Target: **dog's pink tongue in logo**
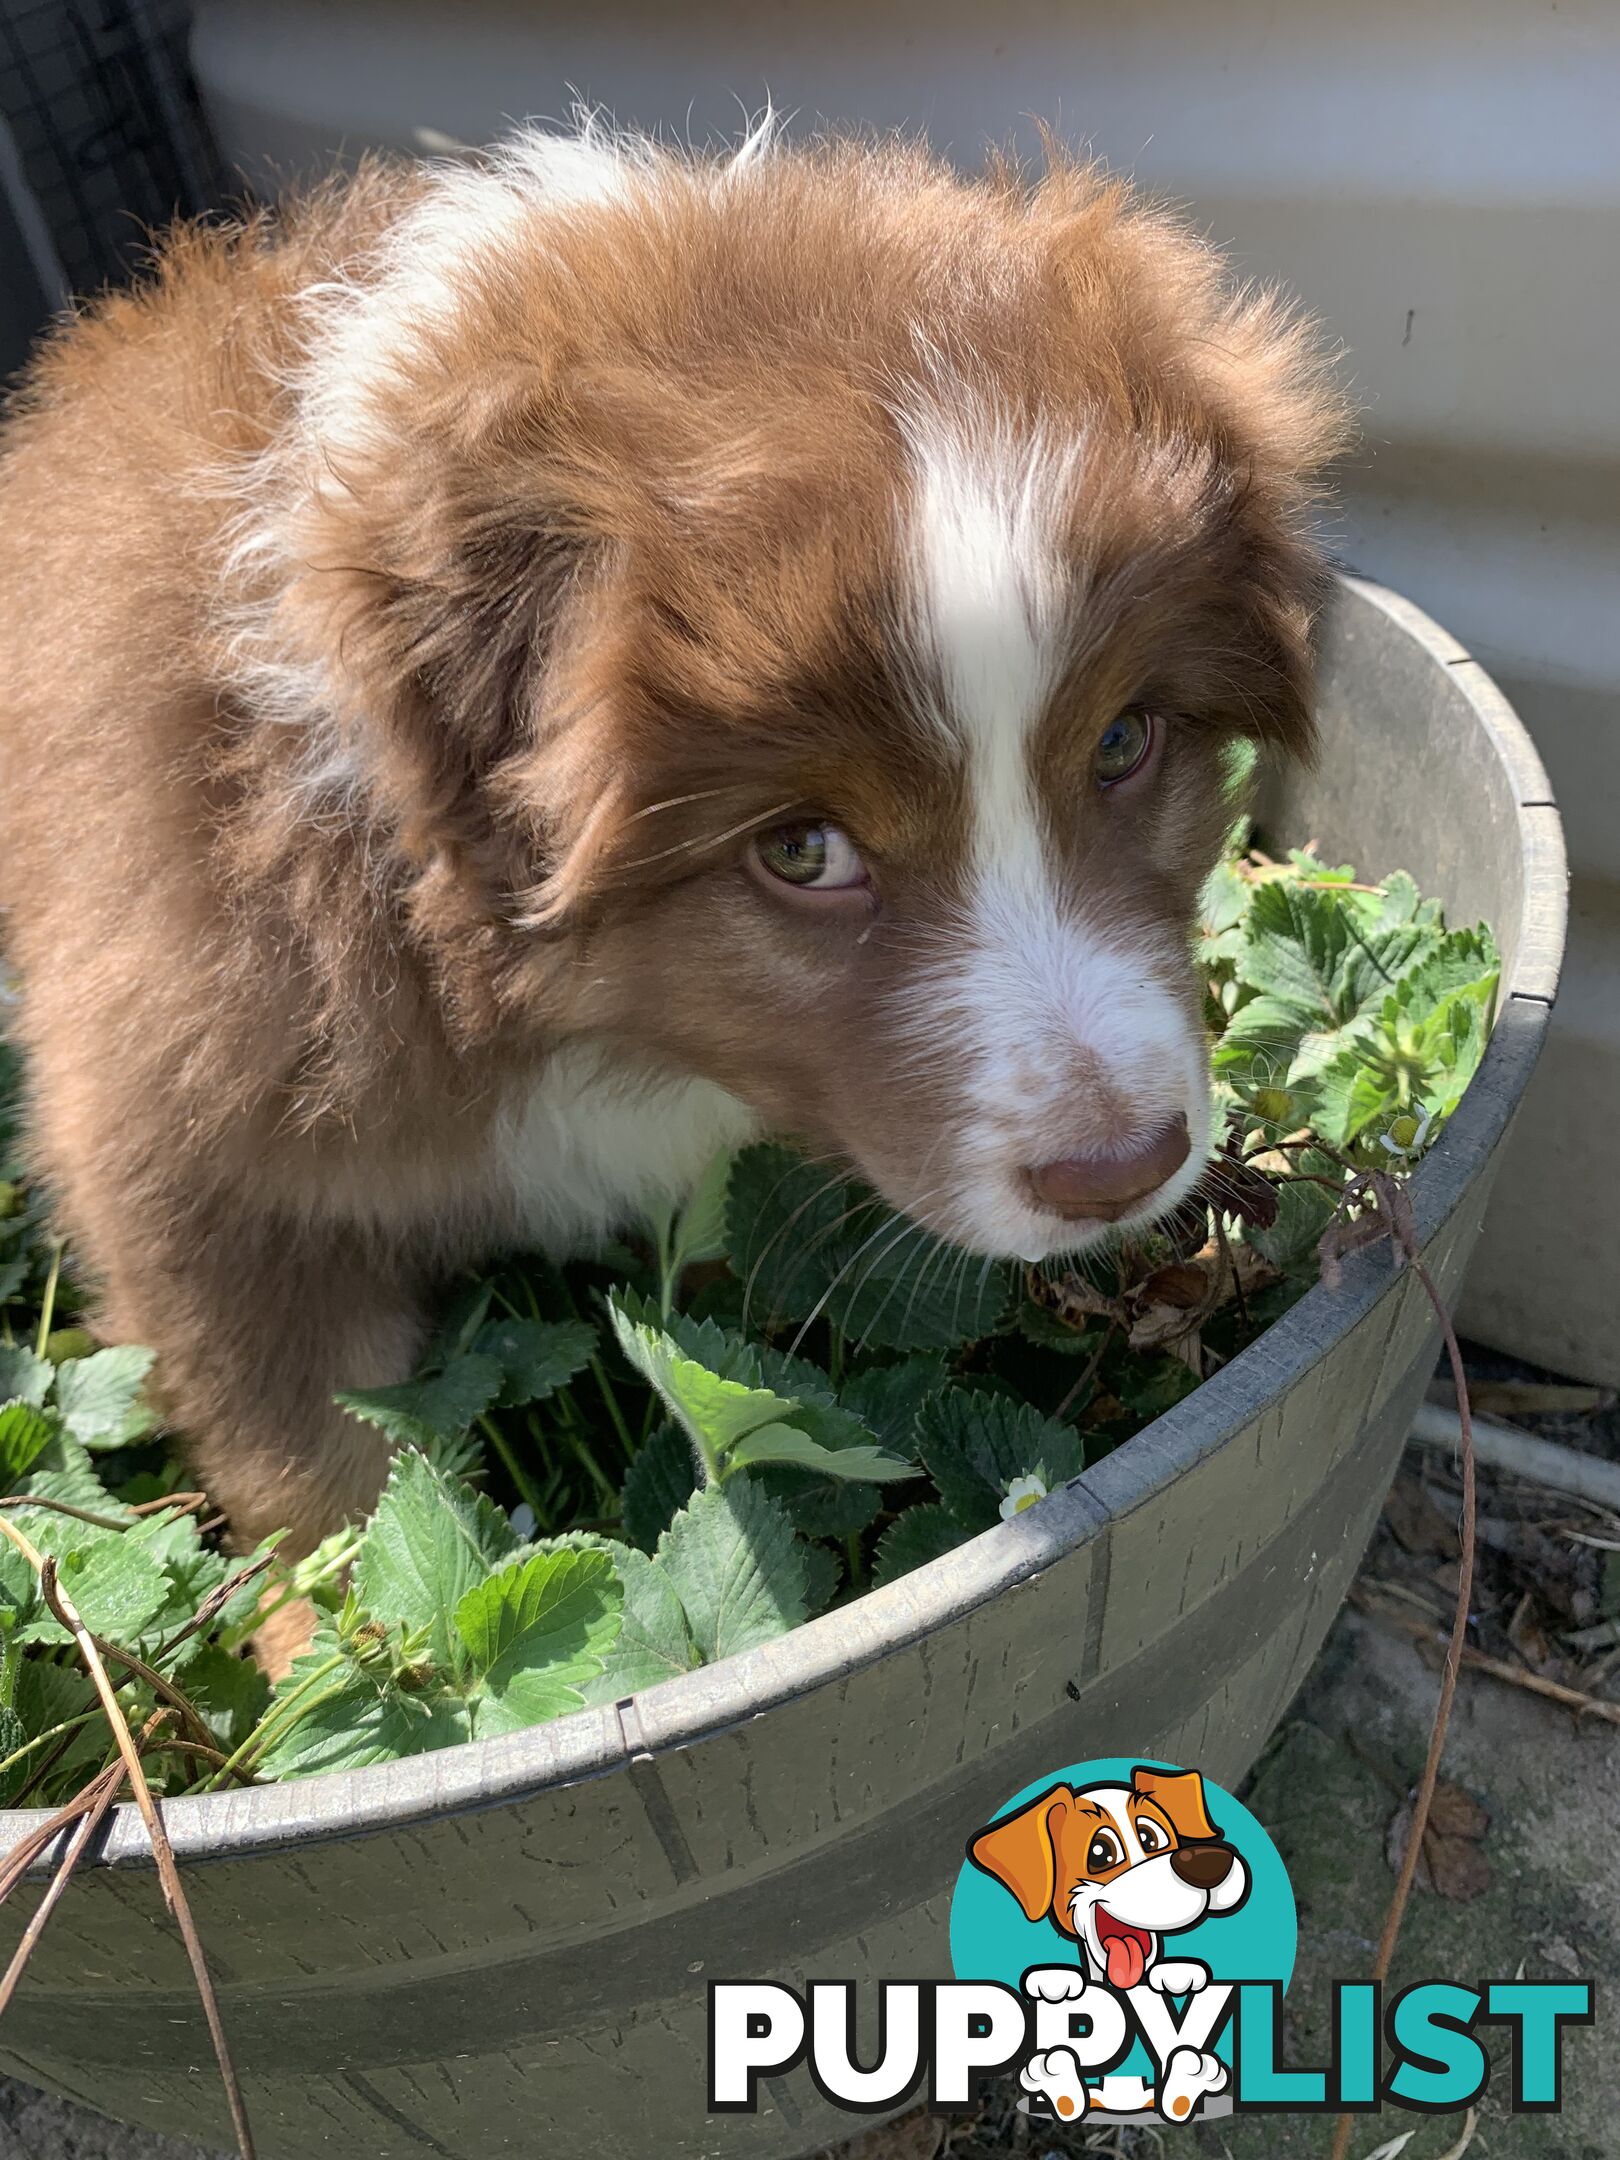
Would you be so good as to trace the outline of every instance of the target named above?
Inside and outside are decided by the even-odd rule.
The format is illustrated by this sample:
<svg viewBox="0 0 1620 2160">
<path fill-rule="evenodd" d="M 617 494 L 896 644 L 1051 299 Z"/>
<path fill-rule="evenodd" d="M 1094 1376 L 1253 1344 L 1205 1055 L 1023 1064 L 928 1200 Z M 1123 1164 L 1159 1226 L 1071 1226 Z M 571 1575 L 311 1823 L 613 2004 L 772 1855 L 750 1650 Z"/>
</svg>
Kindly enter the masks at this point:
<svg viewBox="0 0 1620 2160">
<path fill-rule="evenodd" d="M 1108 1984 L 1117 1991 L 1127 1991 L 1139 1984 L 1145 1970 L 1152 1939 L 1143 1931 L 1117 1921 L 1109 1914 L 1099 1909 L 1096 1916 L 1099 1941 L 1104 1953 Z"/>
</svg>

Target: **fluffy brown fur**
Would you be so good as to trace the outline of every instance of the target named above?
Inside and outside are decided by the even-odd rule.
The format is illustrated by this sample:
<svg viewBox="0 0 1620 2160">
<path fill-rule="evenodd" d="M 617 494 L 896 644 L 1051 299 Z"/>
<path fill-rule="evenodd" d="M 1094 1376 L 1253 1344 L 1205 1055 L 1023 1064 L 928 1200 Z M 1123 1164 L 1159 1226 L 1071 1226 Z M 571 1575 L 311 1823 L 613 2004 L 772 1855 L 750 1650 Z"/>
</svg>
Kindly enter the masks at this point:
<svg viewBox="0 0 1620 2160">
<path fill-rule="evenodd" d="M 1184 932 L 1225 819 L 1215 762 L 1233 733 L 1299 751 L 1310 739 L 1308 628 L 1319 572 L 1302 521 L 1342 416 L 1307 337 L 1272 300 L 1230 295 L 1206 247 L 1084 166 L 966 181 L 917 149 L 763 149 L 738 173 L 620 146 L 602 192 L 382 166 L 238 228 L 172 235 L 149 282 L 79 315 L 41 353 L 10 422 L 0 474 L 0 901 L 32 1080 L 33 1143 L 110 1334 L 156 1345 L 163 1398 L 242 1540 L 288 1526 L 297 1550 L 373 1499 L 385 1466 L 380 1438 L 332 1408 L 331 1393 L 407 1373 L 426 1292 L 448 1267 L 535 1231 L 567 1243 L 633 1199 L 580 1170 L 592 1198 L 549 1208 L 546 1161 L 522 1175 L 523 1111 L 565 1048 L 584 1061 L 550 1122 L 669 1116 L 687 1136 L 643 1186 L 678 1185 L 713 1141 L 776 1128 L 859 1164 L 899 1207 L 984 1243 L 925 1148 L 959 1126 L 969 1017 L 953 1012 L 949 950 L 968 905 L 975 808 L 963 760 L 917 714 L 949 701 L 934 648 L 909 633 L 907 405 L 993 415 L 1001 436 L 1085 448 L 1050 517 L 1073 617 L 1028 747 L 1056 878 L 1090 924 L 1129 931 L 1197 1027 Z M 874 869 L 871 886 L 818 907 L 749 871 L 750 836 L 788 816 L 834 816 Z M 1132 702 L 1169 716 L 1151 777 L 1103 797 L 1090 778 L 1100 732 Z M 1078 1138 L 1047 1120 L 1027 1150 L 1109 1147 L 1131 1105 L 1077 1040 Z"/>
</svg>

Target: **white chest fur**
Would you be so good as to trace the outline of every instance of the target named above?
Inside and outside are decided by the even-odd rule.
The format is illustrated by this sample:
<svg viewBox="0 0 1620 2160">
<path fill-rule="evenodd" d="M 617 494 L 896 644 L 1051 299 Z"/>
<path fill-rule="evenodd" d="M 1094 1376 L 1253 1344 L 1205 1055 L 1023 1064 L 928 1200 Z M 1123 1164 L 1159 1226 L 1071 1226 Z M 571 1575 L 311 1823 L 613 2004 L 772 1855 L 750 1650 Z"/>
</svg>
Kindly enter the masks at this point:
<svg viewBox="0 0 1620 2160">
<path fill-rule="evenodd" d="M 758 1120 L 740 1101 L 712 1083 L 679 1076 L 654 1076 L 593 1046 L 571 1045 L 555 1053 L 534 1085 L 510 1104 L 496 1127 L 493 1167 L 498 1206 L 511 1210 L 512 1232 L 554 1252 L 585 1248 L 664 1201 L 680 1202 L 715 1155 L 757 1136 Z"/>
</svg>

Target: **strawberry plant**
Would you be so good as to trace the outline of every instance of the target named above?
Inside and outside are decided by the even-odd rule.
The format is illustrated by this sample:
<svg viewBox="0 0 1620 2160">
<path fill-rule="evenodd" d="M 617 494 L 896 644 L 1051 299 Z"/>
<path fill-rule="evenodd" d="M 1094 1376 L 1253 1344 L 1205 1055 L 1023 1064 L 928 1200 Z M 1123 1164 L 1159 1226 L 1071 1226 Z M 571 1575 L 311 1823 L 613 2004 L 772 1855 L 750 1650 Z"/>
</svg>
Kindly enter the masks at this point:
<svg viewBox="0 0 1620 2160">
<path fill-rule="evenodd" d="M 268 1547 L 238 1558 L 143 1403 L 148 1354 L 135 1346 L 96 1347 L 78 1326 L 75 1283 L 15 1151 L 12 1067 L 0 1116 L 0 1693 L 0 1802 L 61 1802 L 105 1784 L 115 1747 L 62 1596 L 100 1651 L 158 1794 L 367 1765 L 524 1727 L 755 1647 L 1029 1509 L 1181 1399 L 1255 1337 L 1317 1278 L 1319 1241 L 1357 1205 L 1357 1170 L 1399 1171 L 1432 1144 L 1480 1064 L 1499 972 L 1489 931 L 1450 928 L 1403 874 L 1370 885 L 1304 851 L 1280 860 L 1236 849 L 1207 886 L 1195 953 L 1206 984 L 1221 1145 L 1196 1196 L 1155 1231 L 1039 1268 L 966 1256 L 897 1214 L 860 1182 L 766 1143 L 714 1164 L 686 1205 L 567 1265 L 522 1254 L 451 1288 L 417 1375 L 337 1399 L 396 1444 L 394 1468 L 373 1515 L 293 1565 Z M 310 1648 L 272 1690 L 245 1651 L 264 1606 L 297 1598 L 315 1611 Z"/>
</svg>

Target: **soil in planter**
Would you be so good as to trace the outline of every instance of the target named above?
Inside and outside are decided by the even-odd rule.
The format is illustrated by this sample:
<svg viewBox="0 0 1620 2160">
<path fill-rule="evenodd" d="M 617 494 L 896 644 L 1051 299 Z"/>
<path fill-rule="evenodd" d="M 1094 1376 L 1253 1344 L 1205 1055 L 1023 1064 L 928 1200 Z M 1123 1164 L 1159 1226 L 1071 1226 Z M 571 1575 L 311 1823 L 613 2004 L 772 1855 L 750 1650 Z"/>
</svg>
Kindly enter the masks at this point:
<svg viewBox="0 0 1620 2160">
<path fill-rule="evenodd" d="M 578 1263 L 519 1256 L 452 1288 L 421 1372 L 408 1383 L 339 1397 L 401 1449 L 377 1513 L 290 1570 L 272 1552 L 228 1558 L 204 1496 L 187 1493 L 183 1458 L 142 1407 L 145 1350 L 95 1347 L 79 1330 L 71 1260 L 50 1242 L 45 1200 L 20 1173 L 13 1130 L 0 1135 L 0 1477 L 15 1502 L 6 1517 L 57 1568 L 92 1632 L 141 1661 L 118 1668 L 132 1722 L 167 1702 L 173 1715 L 152 1746 L 153 1782 L 167 1792 L 361 1765 L 529 1725 L 756 1645 L 995 1526 L 1118 1446 L 1234 1356 L 1316 1279 L 1318 1246 L 1359 1164 L 1398 1169 L 1432 1145 L 1480 1061 L 1494 1008 L 1498 961 L 1488 930 L 1452 930 L 1403 874 L 1374 887 L 1304 851 L 1280 860 L 1237 847 L 1208 885 L 1196 956 L 1206 982 L 1223 1144 L 1198 1193 L 1153 1234 L 1038 1268 L 983 1261 L 938 1243 L 862 1186 L 770 1144 L 714 1165 L 685 1209 Z M 0 1544 L 0 1801 L 48 1804 L 77 1792 L 111 1752 L 86 1676 L 24 1553 Z M 243 1652 L 265 1595 L 310 1600 L 319 1617 L 311 1650 L 273 1692 Z"/>
</svg>

